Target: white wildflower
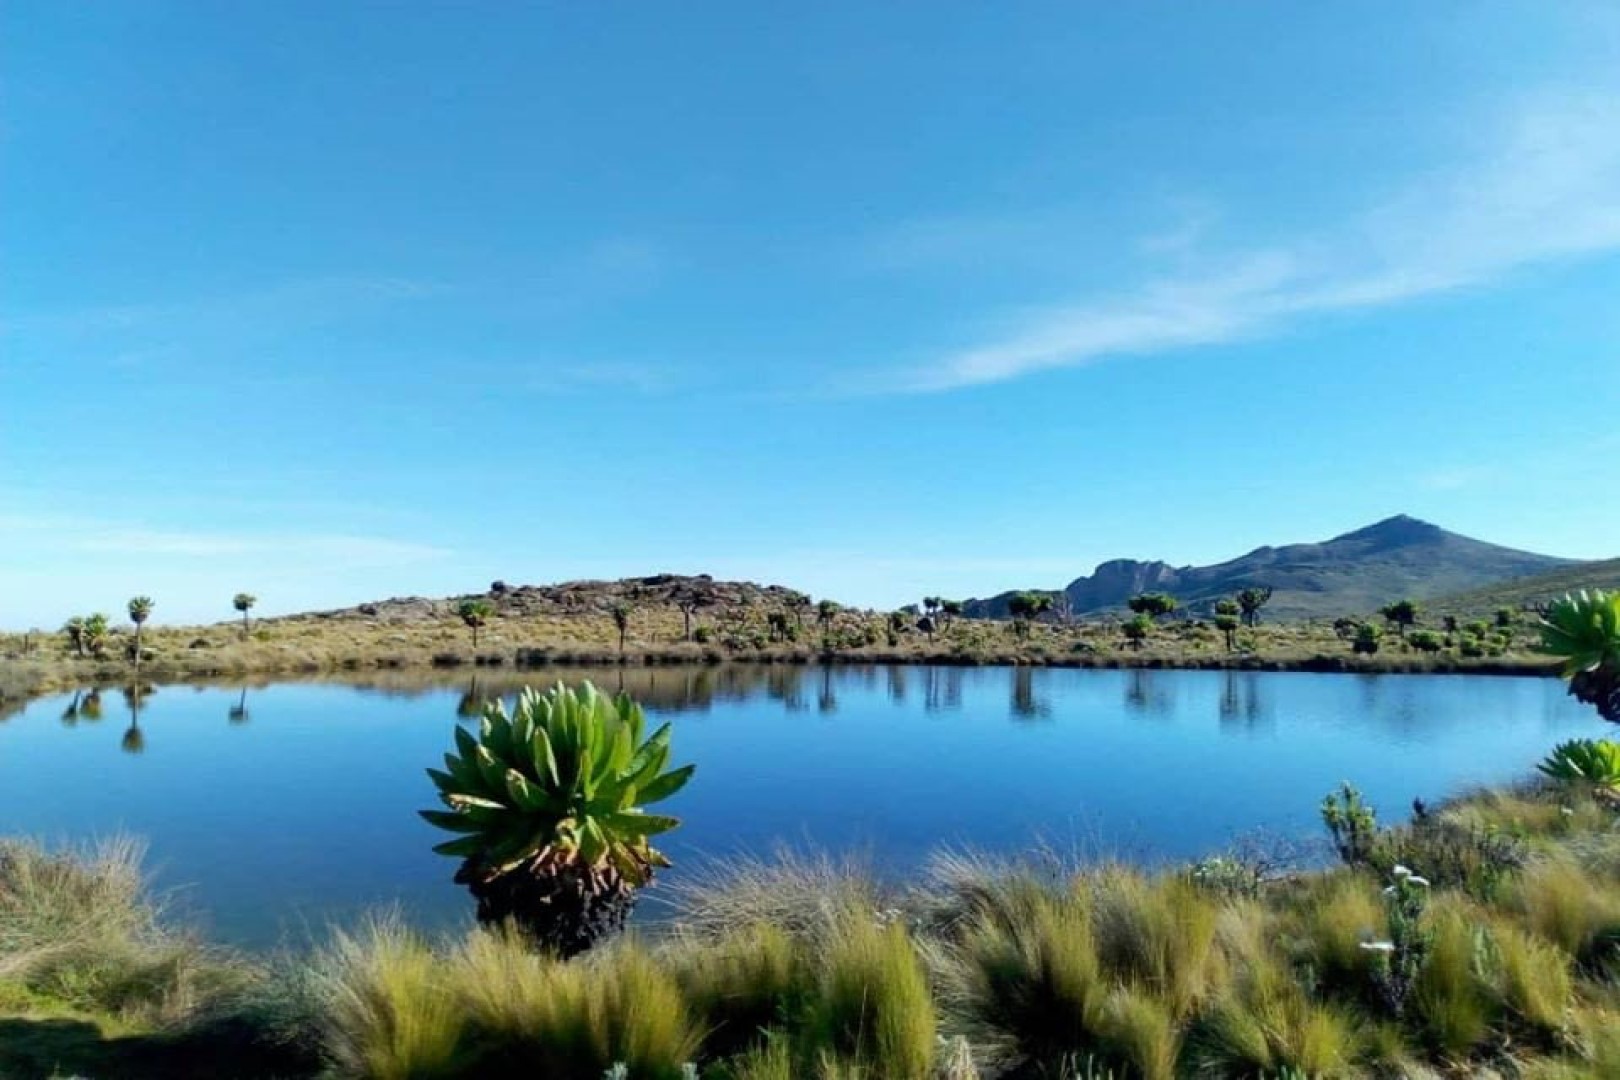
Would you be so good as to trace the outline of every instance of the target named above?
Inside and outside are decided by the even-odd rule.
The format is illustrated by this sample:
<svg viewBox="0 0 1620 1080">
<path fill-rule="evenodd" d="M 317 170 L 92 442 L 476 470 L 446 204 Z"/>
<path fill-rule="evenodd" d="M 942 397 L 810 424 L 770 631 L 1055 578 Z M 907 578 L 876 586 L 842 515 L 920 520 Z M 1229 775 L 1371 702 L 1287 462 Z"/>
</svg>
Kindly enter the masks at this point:
<svg viewBox="0 0 1620 1080">
<path fill-rule="evenodd" d="M 1364 950 L 1372 952 L 1391 953 L 1395 950 L 1394 944 L 1389 941 L 1369 941 L 1367 942 L 1361 942 L 1359 947 Z"/>
</svg>

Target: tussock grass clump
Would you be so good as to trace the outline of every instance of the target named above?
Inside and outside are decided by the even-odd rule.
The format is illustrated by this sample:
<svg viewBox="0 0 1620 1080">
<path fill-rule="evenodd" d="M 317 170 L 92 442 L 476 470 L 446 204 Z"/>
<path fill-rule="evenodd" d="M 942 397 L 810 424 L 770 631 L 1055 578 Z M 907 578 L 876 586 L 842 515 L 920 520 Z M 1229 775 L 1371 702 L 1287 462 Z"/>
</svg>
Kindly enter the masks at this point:
<svg viewBox="0 0 1620 1080">
<path fill-rule="evenodd" d="M 327 1052 L 343 1074 L 374 1080 L 452 1077 L 544 1076 L 556 1080 L 599 1080 L 610 1067 L 621 1062 L 635 1079 L 676 1080 L 698 1050 L 699 1037 L 674 978 L 635 941 L 623 942 L 586 961 L 565 963 L 531 951 L 518 938 L 479 932 L 448 955 L 403 928 L 395 918 L 375 921 L 355 935 L 337 934 L 321 965 L 326 1017 L 324 1027 Z"/>
<path fill-rule="evenodd" d="M 1528 870 L 1508 898 L 1508 904 L 1532 931 L 1555 944 L 1583 964 L 1589 965 L 1600 960 L 1605 951 L 1620 942 L 1620 889 L 1587 873 L 1582 867 L 1570 858 L 1552 857 L 1538 862 Z"/>
<path fill-rule="evenodd" d="M 131 1024 L 174 1027 L 198 1018 L 204 1010 L 248 991 L 255 975 L 242 960 L 166 923 L 161 907 L 150 896 L 141 867 L 144 847 L 128 838 L 114 838 L 93 846 L 52 851 L 28 842 L 0 839 L 0 979 L 30 996 L 86 1011 L 107 1014 Z"/>
<path fill-rule="evenodd" d="M 1307 967 L 1322 990 L 1355 1001 L 1373 1001 L 1374 992 L 1370 954 L 1362 948 L 1364 942 L 1384 936 L 1387 916 L 1378 885 L 1368 876 L 1359 872 L 1339 871 L 1317 876 L 1291 889 L 1282 899 L 1275 932 L 1295 961 Z"/>
<path fill-rule="evenodd" d="M 339 932 L 316 961 L 318 990 L 325 1008 L 322 1033 L 326 1051 L 344 1075 L 377 1080 L 423 1080 L 457 1075 L 467 1018 L 447 984 L 439 956 L 397 918 L 387 917 L 371 921 L 354 934 Z"/>
<path fill-rule="evenodd" d="M 1477 912 L 1462 904 L 1437 902 L 1428 915 L 1430 943 L 1426 961 L 1417 978 L 1412 997 L 1412 1024 L 1430 1046 L 1450 1059 L 1464 1059 L 1488 1040 L 1498 1013 L 1498 1000 L 1486 978 L 1485 966 L 1488 937 Z"/>
<path fill-rule="evenodd" d="M 947 999 L 974 1040 L 990 1049 L 1000 1064 L 1054 1066 L 1070 1056 L 1095 1049 L 1099 1041 L 1099 1022 L 1109 989 L 1093 940 L 1089 907 L 1078 893 L 1032 897 L 1027 912 L 1011 918 L 1005 909 L 984 910 L 945 956 L 943 980 Z"/>
<path fill-rule="evenodd" d="M 1272 922 L 1256 904 L 1223 912 L 1220 936 L 1236 974 L 1229 989 L 1194 1025 L 1190 1056 L 1199 1068 L 1214 1075 L 1269 1076 L 1290 1073 L 1325 1078 L 1355 1075 L 1355 1063 L 1365 1050 L 1362 1024 L 1351 1011 L 1315 1000 L 1271 947 Z"/>
<path fill-rule="evenodd" d="M 1133 987 L 1120 987 L 1113 991 L 1103 1005 L 1097 1021 L 1102 1052 L 1129 1068 L 1131 1074 L 1146 1080 L 1172 1080 L 1180 1052 L 1181 1034 L 1170 1004 L 1146 990 Z"/>
<path fill-rule="evenodd" d="M 660 901 L 669 907 L 685 934 L 697 937 L 725 937 L 740 927 L 774 926 L 799 939 L 822 939 L 847 912 L 862 912 L 871 915 L 886 907 L 886 898 L 865 866 L 855 859 L 836 859 L 826 854 L 782 848 L 770 859 L 747 855 L 696 866 L 666 885 Z"/>
<path fill-rule="evenodd" d="M 1081 880 L 1076 887 L 1090 893 L 1092 931 L 1099 959 L 1114 978 L 1151 992 L 1178 1019 L 1185 1018 L 1215 990 L 1224 973 L 1222 958 L 1214 946 L 1218 906 L 1193 884 L 1175 875 L 1152 879 L 1136 871 L 1114 868 Z"/>
<path fill-rule="evenodd" d="M 1499 1004 L 1528 1035 L 1535 1036 L 1550 1044 L 1565 1027 L 1573 997 L 1573 982 L 1569 955 L 1555 946 L 1540 940 L 1503 919 L 1495 919 L 1490 927 L 1492 980 Z"/>
<path fill-rule="evenodd" d="M 691 1009 L 703 1028 L 705 1055 L 722 1057 L 735 1054 L 763 1039 L 771 1026 L 802 1005 L 809 995 L 810 968 L 800 946 L 778 927 L 763 924 L 742 928 L 729 937 L 715 941 L 682 942 L 671 950 L 671 963 Z"/>
<path fill-rule="evenodd" d="M 899 923 L 881 927 L 873 919 L 851 916 L 840 921 L 830 939 L 806 1027 L 807 1037 L 841 1063 L 852 1065 L 884 1080 L 924 1080 L 930 1073 L 937 1045 L 937 1015 L 926 973 L 907 931 Z"/>
<path fill-rule="evenodd" d="M 1443 817 L 1464 827 L 1494 831 L 1522 839 L 1534 848 L 1545 850 L 1555 845 L 1559 839 L 1573 834 L 1605 829 L 1612 820 L 1613 813 L 1596 800 L 1576 792 L 1539 787 L 1516 790 L 1484 790 L 1452 803 L 1443 810 Z"/>
</svg>

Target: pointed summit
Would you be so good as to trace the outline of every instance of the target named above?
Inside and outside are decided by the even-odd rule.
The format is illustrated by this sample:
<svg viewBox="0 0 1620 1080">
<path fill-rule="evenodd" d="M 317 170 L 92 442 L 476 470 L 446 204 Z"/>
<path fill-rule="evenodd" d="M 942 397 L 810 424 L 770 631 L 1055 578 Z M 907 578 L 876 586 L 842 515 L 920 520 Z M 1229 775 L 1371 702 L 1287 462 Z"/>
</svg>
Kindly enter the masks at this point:
<svg viewBox="0 0 1620 1080">
<path fill-rule="evenodd" d="M 1433 524 L 1405 514 L 1398 514 L 1330 540 L 1328 544 L 1351 542 L 1371 545 L 1375 548 L 1390 548 L 1418 544 L 1434 544 L 1454 535 Z"/>
</svg>

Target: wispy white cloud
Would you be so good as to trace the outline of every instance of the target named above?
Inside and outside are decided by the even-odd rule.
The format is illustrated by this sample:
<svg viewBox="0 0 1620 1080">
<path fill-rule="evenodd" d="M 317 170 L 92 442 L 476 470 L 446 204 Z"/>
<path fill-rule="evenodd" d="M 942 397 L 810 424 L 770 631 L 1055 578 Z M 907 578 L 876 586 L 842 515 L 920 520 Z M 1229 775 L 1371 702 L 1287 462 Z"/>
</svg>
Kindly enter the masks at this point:
<svg viewBox="0 0 1620 1080">
<path fill-rule="evenodd" d="M 1417 477 L 1418 486 L 1427 490 L 1444 492 L 1471 489 L 1493 482 L 1501 477 L 1501 470 L 1493 466 L 1482 465 L 1440 467 L 1424 472 Z"/>
<path fill-rule="evenodd" d="M 89 555 L 236 561 L 271 559 L 281 563 L 322 562 L 372 567 L 395 566 L 446 558 L 452 554 L 448 549 L 412 541 L 338 533 L 272 531 L 256 532 L 154 529 L 141 524 L 62 515 L 0 514 L 0 539 L 20 548 L 28 543 L 48 545 L 55 552 L 77 552 Z"/>
<path fill-rule="evenodd" d="M 936 391 L 1003 381 L 1043 370 L 1084 365 L 1111 357 L 1230 342 L 1272 332 L 1302 317 L 1376 308 L 1495 282 L 1530 265 L 1620 250 L 1620 95 L 1595 92 L 1537 96 L 1498 117 L 1490 144 L 1462 168 L 1423 177 L 1342 225 L 1278 246 L 1228 253 L 1206 262 L 1205 270 L 1147 282 L 1136 290 L 1028 314 L 996 340 L 950 354 L 897 380 L 900 390 Z"/>
</svg>

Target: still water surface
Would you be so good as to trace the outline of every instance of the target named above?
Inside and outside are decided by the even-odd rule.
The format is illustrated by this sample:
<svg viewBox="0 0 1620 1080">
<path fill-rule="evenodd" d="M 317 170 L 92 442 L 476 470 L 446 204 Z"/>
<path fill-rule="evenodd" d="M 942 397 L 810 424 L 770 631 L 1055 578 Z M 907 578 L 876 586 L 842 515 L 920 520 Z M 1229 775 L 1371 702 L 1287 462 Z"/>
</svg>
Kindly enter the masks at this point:
<svg viewBox="0 0 1620 1080">
<path fill-rule="evenodd" d="M 778 844 L 862 850 L 885 872 L 903 876 L 943 844 L 1018 851 L 1039 840 L 1142 859 L 1185 859 L 1220 849 L 1245 833 L 1315 836 L 1319 798 L 1340 780 L 1352 780 L 1390 817 L 1403 817 L 1414 795 L 1435 800 L 1473 785 L 1518 779 L 1556 740 L 1601 733 L 1604 725 L 1566 697 L 1557 680 L 1443 676 L 912 667 L 728 668 L 532 673 L 534 682 L 584 678 L 638 695 L 655 717 L 674 721 L 675 762 L 697 762 L 695 781 L 666 806 L 686 823 L 661 845 L 677 864 L 742 850 L 766 854 Z M 249 688 L 165 686 L 137 701 L 116 690 L 42 698 L 0 723 L 0 831 L 65 842 L 124 832 L 146 839 L 157 880 L 225 940 L 261 946 L 394 902 L 420 923 L 445 926 L 470 917 L 466 895 L 449 881 L 455 864 L 428 851 L 438 837 L 413 811 L 434 804 L 424 767 L 438 764 L 458 717 L 483 696 L 515 691 L 515 678 L 353 684 L 285 683 Z"/>
</svg>

